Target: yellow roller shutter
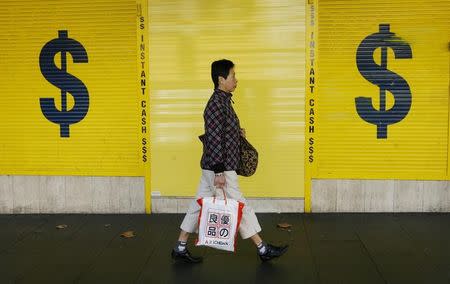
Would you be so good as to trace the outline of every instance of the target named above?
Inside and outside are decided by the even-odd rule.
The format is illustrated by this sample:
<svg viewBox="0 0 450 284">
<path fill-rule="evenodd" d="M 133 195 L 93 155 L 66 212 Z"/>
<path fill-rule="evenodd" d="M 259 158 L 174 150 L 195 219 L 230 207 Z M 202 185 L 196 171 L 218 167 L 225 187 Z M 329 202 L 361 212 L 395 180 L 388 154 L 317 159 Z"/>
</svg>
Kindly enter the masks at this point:
<svg viewBox="0 0 450 284">
<path fill-rule="evenodd" d="M 65 0 L 61 1 L 2 1 L 0 5 L 0 85 L 0 174 L 100 175 L 116 175 L 137 176 L 142 175 L 141 126 L 141 101 L 137 71 L 137 32 L 136 1 L 112 0 Z"/>
<path fill-rule="evenodd" d="M 314 161 L 308 164 L 314 168 L 313 177 L 319 178 L 436 179 L 448 179 L 449 106 L 450 1 L 318 1 L 318 48 L 315 101 L 316 133 Z"/>
</svg>

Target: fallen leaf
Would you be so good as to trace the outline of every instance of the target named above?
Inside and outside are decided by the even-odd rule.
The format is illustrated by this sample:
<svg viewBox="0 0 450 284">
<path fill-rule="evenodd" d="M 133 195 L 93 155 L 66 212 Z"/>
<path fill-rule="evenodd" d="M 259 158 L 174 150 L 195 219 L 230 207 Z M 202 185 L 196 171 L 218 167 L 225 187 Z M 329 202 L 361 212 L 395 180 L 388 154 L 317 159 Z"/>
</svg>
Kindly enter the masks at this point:
<svg viewBox="0 0 450 284">
<path fill-rule="evenodd" d="M 59 224 L 61 225 L 57 225 L 56 228 L 59 229 L 64 229 L 68 227 L 66 224 Z"/>
<path fill-rule="evenodd" d="M 122 232 L 121 237 L 127 238 L 130 238 L 135 237 L 134 231 L 127 231 L 123 233 Z"/>
<path fill-rule="evenodd" d="M 283 229 L 289 229 L 293 226 L 291 224 L 285 223 L 281 223 L 277 224 L 277 227 Z"/>
</svg>

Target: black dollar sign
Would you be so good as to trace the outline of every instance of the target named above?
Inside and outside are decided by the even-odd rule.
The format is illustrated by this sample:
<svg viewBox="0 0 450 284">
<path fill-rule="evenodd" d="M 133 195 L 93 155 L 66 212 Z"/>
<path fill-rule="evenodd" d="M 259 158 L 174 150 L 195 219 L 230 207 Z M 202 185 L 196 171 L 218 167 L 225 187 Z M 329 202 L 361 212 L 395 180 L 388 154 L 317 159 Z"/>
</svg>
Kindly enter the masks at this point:
<svg viewBox="0 0 450 284">
<path fill-rule="evenodd" d="M 40 70 L 47 81 L 61 89 L 61 110 L 57 110 L 54 98 L 40 98 L 40 104 L 42 112 L 47 119 L 52 122 L 60 125 L 60 137 L 69 137 L 69 125 L 77 123 L 83 119 L 88 111 L 89 103 L 89 95 L 86 87 L 82 81 L 68 73 L 67 72 L 67 62 L 66 53 L 69 52 L 72 56 L 74 63 L 84 63 L 88 62 L 87 52 L 83 46 L 77 41 L 68 37 L 68 33 L 66 30 L 58 31 L 59 37 L 47 42 L 42 49 L 39 58 Z M 74 106 L 71 110 L 67 110 L 67 93 L 70 93 L 74 99 Z M 56 66 L 54 60 L 55 55 L 61 51 L 61 70 Z"/>
<path fill-rule="evenodd" d="M 379 33 L 374 33 L 366 37 L 360 44 L 357 50 L 356 59 L 358 69 L 362 76 L 370 82 L 380 87 L 380 109 L 376 110 L 372 104 L 372 99 L 369 97 L 359 97 L 355 99 L 357 112 L 361 118 L 367 122 L 377 126 L 377 139 L 383 139 L 387 138 L 387 126 L 401 121 L 409 112 L 411 105 L 411 93 L 408 83 L 399 75 L 387 69 L 387 49 L 391 47 L 397 59 L 408 58 L 412 58 L 412 52 L 409 44 L 397 37 L 394 33 L 390 32 L 390 24 L 379 24 Z M 386 110 L 386 91 L 388 90 L 393 94 L 395 102 L 391 109 Z M 373 54 L 377 48 L 381 48 L 381 66 L 374 62 Z"/>
</svg>

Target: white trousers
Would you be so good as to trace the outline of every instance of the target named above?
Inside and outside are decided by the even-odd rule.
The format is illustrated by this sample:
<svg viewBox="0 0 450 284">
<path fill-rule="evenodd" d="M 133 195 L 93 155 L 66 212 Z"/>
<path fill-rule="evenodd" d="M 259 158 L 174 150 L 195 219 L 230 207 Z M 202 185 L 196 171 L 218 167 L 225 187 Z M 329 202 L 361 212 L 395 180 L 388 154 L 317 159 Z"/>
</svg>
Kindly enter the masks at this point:
<svg viewBox="0 0 450 284">
<path fill-rule="evenodd" d="M 227 198 L 235 199 L 245 204 L 239 230 L 242 239 L 246 239 L 260 232 L 261 228 L 254 211 L 248 204 L 242 193 L 239 189 L 238 181 L 238 177 L 235 171 L 225 171 L 224 173 L 226 181 L 225 193 Z M 201 208 L 197 202 L 197 198 L 217 196 L 218 199 L 223 199 L 223 193 L 222 189 L 214 187 L 214 180 L 215 176 L 213 171 L 206 170 L 202 170 L 202 174 L 196 197 L 191 203 L 184 219 L 180 227 L 184 231 L 191 233 L 198 233 L 198 216 Z"/>
</svg>

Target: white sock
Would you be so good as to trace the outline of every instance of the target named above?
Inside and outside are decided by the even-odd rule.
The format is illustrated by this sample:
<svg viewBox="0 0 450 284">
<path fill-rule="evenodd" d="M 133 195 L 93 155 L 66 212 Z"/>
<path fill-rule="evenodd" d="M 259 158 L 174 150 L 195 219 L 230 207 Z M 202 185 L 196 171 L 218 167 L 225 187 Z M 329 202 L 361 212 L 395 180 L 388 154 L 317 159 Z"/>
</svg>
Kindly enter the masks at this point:
<svg viewBox="0 0 450 284">
<path fill-rule="evenodd" d="M 261 243 L 257 245 L 257 249 L 259 254 L 261 255 L 265 254 L 265 253 L 267 250 L 267 244 L 265 242 L 261 242 Z"/>
<path fill-rule="evenodd" d="M 178 252 L 184 252 L 186 250 L 187 242 L 179 241 L 178 241 L 175 247 L 175 251 Z"/>
</svg>

